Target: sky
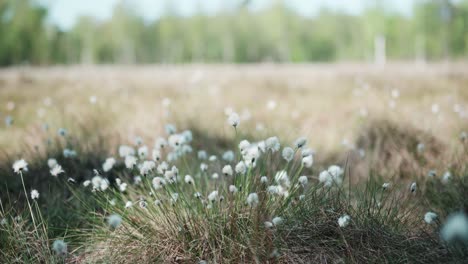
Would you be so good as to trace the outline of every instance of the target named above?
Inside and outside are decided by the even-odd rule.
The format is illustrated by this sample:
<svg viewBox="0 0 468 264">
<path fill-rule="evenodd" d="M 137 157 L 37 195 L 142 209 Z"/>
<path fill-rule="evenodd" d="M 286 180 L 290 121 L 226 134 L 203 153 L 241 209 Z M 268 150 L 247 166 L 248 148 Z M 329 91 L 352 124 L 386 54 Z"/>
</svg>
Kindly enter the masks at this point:
<svg viewBox="0 0 468 264">
<path fill-rule="evenodd" d="M 49 20 L 63 29 L 70 29 L 75 23 L 80 16 L 85 15 L 94 17 L 100 20 L 109 19 L 112 15 L 113 6 L 121 0 L 39 0 L 45 5 L 49 7 Z M 287 5 L 302 15 L 307 16 L 312 16 L 317 13 L 320 9 L 325 7 L 334 10 L 339 10 L 354 14 L 359 14 L 367 5 L 376 0 L 286 0 Z M 169 0 L 177 9 L 177 13 L 188 16 L 200 10 L 208 14 L 214 14 L 234 1 L 230 0 Z M 126 0 L 132 3 L 138 13 L 148 20 L 155 20 L 163 14 L 166 1 L 158 0 Z M 411 10 L 414 0 L 380 0 L 392 10 L 407 15 L 411 15 Z M 275 0 L 251 0 L 251 5 L 253 10 L 265 8 Z"/>
</svg>

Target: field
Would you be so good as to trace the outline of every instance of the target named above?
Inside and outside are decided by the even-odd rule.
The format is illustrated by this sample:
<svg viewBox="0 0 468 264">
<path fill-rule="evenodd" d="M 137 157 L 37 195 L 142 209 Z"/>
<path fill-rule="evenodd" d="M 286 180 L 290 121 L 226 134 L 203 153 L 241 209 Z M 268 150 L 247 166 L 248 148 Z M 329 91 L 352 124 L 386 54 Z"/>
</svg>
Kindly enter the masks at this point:
<svg viewBox="0 0 468 264">
<path fill-rule="evenodd" d="M 383 67 L 367 64 L 337 64 L 289 65 L 262 64 L 254 65 L 84 66 L 39 68 L 17 67 L 0 70 L 0 118 L 5 121 L 0 130 L 1 263 L 198 263 L 436 263 L 462 263 L 468 260 L 468 92 L 468 65 L 460 63 L 418 65 L 406 63 L 393 63 Z M 28 170 L 20 169 L 13 173 L 12 165 L 22 158 L 28 163 Z M 161 148 L 160 136 L 170 142 L 165 148 Z M 132 151 L 122 154 L 122 145 L 131 146 Z M 54 159 L 65 172 L 60 172 L 50 159 Z M 32 189 L 39 191 L 38 199 L 31 196 Z M 280 149 L 271 137 L 279 138 Z M 307 139 L 306 145 L 301 144 L 301 137 Z M 229 164 L 233 173 L 225 173 Z"/>
</svg>

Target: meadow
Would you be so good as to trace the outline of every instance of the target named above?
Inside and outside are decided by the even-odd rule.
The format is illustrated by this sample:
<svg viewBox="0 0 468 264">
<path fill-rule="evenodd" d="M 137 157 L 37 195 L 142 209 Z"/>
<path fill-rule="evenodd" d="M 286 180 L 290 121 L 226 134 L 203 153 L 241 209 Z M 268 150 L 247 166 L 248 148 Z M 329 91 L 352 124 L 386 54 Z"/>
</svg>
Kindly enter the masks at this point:
<svg viewBox="0 0 468 264">
<path fill-rule="evenodd" d="M 454 62 L 434 64 L 391 63 L 383 67 L 370 64 L 295 64 L 124 66 L 14 67 L 0 70 L 0 117 L 3 121 L 0 131 L 0 263 L 467 263 L 468 254 L 468 65 Z"/>
</svg>

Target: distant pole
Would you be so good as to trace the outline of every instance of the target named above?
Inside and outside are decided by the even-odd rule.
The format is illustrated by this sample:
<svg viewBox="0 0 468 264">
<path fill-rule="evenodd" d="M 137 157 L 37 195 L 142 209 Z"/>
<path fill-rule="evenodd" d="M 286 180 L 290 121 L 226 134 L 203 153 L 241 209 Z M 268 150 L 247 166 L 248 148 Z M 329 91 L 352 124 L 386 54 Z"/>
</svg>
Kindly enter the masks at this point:
<svg viewBox="0 0 468 264">
<path fill-rule="evenodd" d="M 374 40 L 374 56 L 375 64 L 380 66 L 384 66 L 386 62 L 386 46 L 385 37 L 382 35 L 377 35 Z"/>
</svg>

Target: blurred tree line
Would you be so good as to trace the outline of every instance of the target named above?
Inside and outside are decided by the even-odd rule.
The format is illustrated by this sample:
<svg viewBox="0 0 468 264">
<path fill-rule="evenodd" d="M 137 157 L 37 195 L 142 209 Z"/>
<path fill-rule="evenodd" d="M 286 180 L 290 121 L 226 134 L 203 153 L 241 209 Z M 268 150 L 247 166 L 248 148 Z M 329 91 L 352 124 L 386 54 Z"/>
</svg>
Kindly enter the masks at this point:
<svg viewBox="0 0 468 264">
<path fill-rule="evenodd" d="M 98 21 L 91 17 L 81 17 L 71 30 L 65 31 L 47 21 L 47 8 L 31 0 L 0 0 L 0 65 L 25 64 L 125 63 L 242 62 L 278 61 L 293 62 L 348 60 L 372 60 L 374 50 L 374 41 L 377 36 L 384 36 L 386 40 L 386 54 L 389 59 L 420 60 L 460 59 L 468 56 L 468 0 L 420 0 L 415 3 L 413 15 L 407 16 L 394 12 L 390 12 L 384 1 L 375 1 L 359 16 L 323 9 L 315 17 L 300 16 L 280 1 L 275 1 L 268 8 L 254 12 L 249 9 L 249 1 L 238 1 L 237 5 L 231 4 L 215 15 L 206 15 L 201 12 L 189 17 L 178 15 L 170 0 L 166 0 L 165 15 L 154 21 L 147 21 L 138 14 L 127 1 L 122 1 L 114 7 L 112 18 L 105 21 Z"/>
</svg>

